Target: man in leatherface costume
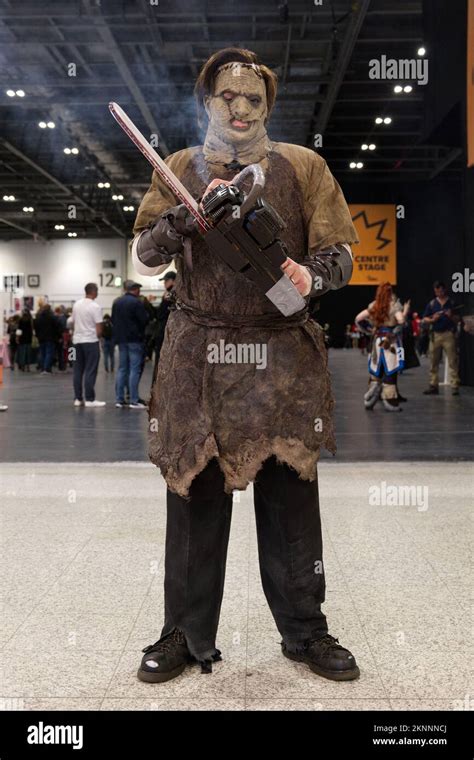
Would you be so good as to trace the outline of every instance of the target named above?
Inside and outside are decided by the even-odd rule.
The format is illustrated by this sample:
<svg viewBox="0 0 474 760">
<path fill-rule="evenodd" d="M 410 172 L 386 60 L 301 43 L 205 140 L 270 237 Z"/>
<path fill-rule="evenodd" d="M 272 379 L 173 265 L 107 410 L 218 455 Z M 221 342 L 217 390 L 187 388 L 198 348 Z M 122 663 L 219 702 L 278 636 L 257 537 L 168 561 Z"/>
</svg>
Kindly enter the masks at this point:
<svg viewBox="0 0 474 760">
<path fill-rule="evenodd" d="M 264 591 L 282 639 L 283 655 L 306 664 L 319 675 L 336 680 L 351 680 L 360 674 L 353 655 L 331 636 L 321 607 L 325 594 L 317 477 L 317 463 L 321 446 L 336 451 L 331 416 L 333 402 L 322 330 L 308 315 L 309 299 L 346 285 L 352 273 L 350 246 L 357 238 L 344 197 L 323 159 L 309 148 L 270 141 L 265 128 L 276 97 L 276 76 L 248 50 L 229 48 L 214 54 L 202 68 L 195 90 L 200 117 L 208 122 L 204 146 L 184 149 L 166 158 L 166 163 L 196 200 L 201 201 L 215 185 L 229 183 L 243 167 L 258 163 L 266 176 L 263 197 L 287 223 L 281 237 L 289 252 L 282 268 L 304 299 L 304 309 L 284 317 L 248 277 L 231 270 L 219 256 L 212 255 L 187 208 L 181 204 L 156 172 L 138 211 L 132 253 L 136 270 L 143 275 L 157 275 L 175 261 L 177 308 L 170 314 L 150 406 L 150 459 L 159 466 L 168 486 L 165 576 L 165 620 L 160 640 L 145 648 L 138 675 L 142 681 L 161 682 L 178 676 L 189 663 L 198 661 L 206 673 L 220 657 L 216 639 L 223 589 L 234 489 L 243 490 L 253 481 L 261 577 Z M 237 350 L 210 361 L 211 349 L 243 346 L 264 348 L 265 362 L 234 361 Z"/>
</svg>

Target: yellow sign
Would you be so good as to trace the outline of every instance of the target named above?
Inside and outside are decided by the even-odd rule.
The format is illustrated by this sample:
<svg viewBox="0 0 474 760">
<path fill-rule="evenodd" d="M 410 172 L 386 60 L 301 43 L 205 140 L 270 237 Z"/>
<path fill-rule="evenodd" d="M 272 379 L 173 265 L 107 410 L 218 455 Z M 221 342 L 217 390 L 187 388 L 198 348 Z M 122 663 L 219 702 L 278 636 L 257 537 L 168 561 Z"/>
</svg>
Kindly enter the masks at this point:
<svg viewBox="0 0 474 760">
<path fill-rule="evenodd" d="M 353 274 L 350 283 L 352 285 L 376 285 L 386 282 L 396 285 L 397 281 L 396 258 L 396 207 L 392 204 L 371 204 L 363 205 L 349 204 L 351 215 L 360 242 L 352 245 L 354 260 Z"/>
</svg>

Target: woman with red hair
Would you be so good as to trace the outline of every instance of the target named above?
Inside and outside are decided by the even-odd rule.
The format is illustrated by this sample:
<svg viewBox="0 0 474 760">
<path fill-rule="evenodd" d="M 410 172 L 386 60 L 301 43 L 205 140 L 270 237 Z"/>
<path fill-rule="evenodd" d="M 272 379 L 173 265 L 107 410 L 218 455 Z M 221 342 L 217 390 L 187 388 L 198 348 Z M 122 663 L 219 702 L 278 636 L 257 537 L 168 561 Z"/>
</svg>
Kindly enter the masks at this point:
<svg viewBox="0 0 474 760">
<path fill-rule="evenodd" d="M 369 374 L 369 387 L 364 396 L 364 405 L 367 410 L 373 409 L 380 396 L 385 410 L 390 412 L 401 411 L 397 386 L 397 375 L 404 367 L 404 351 L 401 339 L 402 326 L 405 320 L 409 302 L 403 306 L 393 291 L 392 287 L 388 282 L 378 285 L 375 299 L 370 305 L 356 316 L 356 324 L 360 329 L 364 330 L 364 322 L 370 325 L 370 331 L 373 336 L 373 342 L 368 364 Z"/>
</svg>

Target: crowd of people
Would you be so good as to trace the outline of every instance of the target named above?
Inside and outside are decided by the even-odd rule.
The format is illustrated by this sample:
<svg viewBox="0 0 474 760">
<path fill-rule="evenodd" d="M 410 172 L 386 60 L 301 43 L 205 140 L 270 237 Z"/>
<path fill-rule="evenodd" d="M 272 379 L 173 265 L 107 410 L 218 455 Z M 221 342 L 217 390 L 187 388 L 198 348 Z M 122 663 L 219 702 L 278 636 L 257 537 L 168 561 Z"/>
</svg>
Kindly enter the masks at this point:
<svg viewBox="0 0 474 760">
<path fill-rule="evenodd" d="M 161 279 L 164 283 L 165 292 L 159 305 L 154 304 L 155 296 L 146 298 L 141 295 L 141 285 L 131 280 L 124 281 L 124 294 L 114 300 L 111 314 L 102 314 L 102 309 L 97 302 L 98 288 L 94 282 L 85 285 L 85 297 L 77 301 L 72 309 L 61 305 L 54 308 L 48 303 L 40 301 L 35 317 L 27 307 L 7 320 L 11 369 L 29 373 L 33 367 L 43 375 L 52 374 L 54 368 L 61 372 L 73 368 L 74 406 L 103 407 L 106 403 L 95 398 L 95 386 L 101 352 L 106 374 L 115 372 L 117 347 L 119 360 L 115 384 L 116 408 L 146 409 L 147 403 L 139 396 L 139 385 L 146 362 L 154 359 L 153 380 L 155 379 L 169 311 L 174 299 L 175 272 L 168 272 Z M 448 361 L 450 383 L 453 395 L 459 395 L 459 381 L 456 336 L 460 321 L 457 308 L 449 297 L 445 284 L 437 280 L 434 284 L 434 297 L 426 306 L 422 315 L 412 310 L 410 301 L 401 304 L 389 283 L 384 283 L 377 288 L 375 300 L 357 315 L 352 325 L 346 325 L 344 348 L 356 348 L 369 355 L 369 387 L 364 396 L 365 409 L 371 410 L 380 399 L 386 411 L 401 411 L 400 403 L 405 400 L 398 390 L 397 377 L 405 369 L 419 366 L 419 356 L 430 356 L 430 380 L 425 395 L 439 394 L 439 366 L 444 351 Z M 330 326 L 326 324 L 323 328 L 326 336 Z"/>
<path fill-rule="evenodd" d="M 164 284 L 165 292 L 159 305 L 155 305 L 156 296 L 142 297 L 140 284 L 130 280 L 125 281 L 123 294 L 114 301 L 111 314 L 105 313 L 97 302 L 98 288 L 94 282 L 86 284 L 84 297 L 75 302 L 73 309 L 61 305 L 53 309 L 49 303 L 40 300 L 35 316 L 27 307 L 7 320 L 7 327 L 10 370 L 28 372 L 34 370 L 43 375 L 52 375 L 53 371 L 64 372 L 71 367 L 73 371 L 74 406 L 100 407 L 106 403 L 95 398 L 95 386 L 101 353 L 106 373 L 114 373 L 116 366 L 116 352 L 119 360 L 115 385 L 117 408 L 146 409 L 146 402 L 139 396 L 139 385 L 146 362 L 154 360 L 154 378 L 163 340 L 175 283 L 176 272 L 167 272 L 161 279 Z M 1 411 L 6 411 L 6 405 L 1 405 Z"/>
<path fill-rule="evenodd" d="M 405 400 L 398 390 L 397 379 L 402 370 L 421 365 L 418 356 L 429 353 L 430 361 L 429 387 L 424 391 L 424 395 L 439 395 L 439 367 L 444 351 L 448 363 L 451 392 L 453 396 L 459 395 L 458 354 L 456 336 L 461 323 L 458 308 L 448 295 L 445 284 L 439 280 L 433 284 L 434 298 L 426 305 L 421 319 L 417 312 L 412 312 L 409 299 L 402 305 L 390 284 L 384 283 L 378 286 L 374 300 L 355 317 L 354 324 L 346 329 L 346 347 L 350 347 L 349 340 L 363 351 L 368 351 L 369 388 L 364 395 L 364 405 L 367 410 L 372 410 L 380 399 L 387 412 L 401 412 L 400 403 Z"/>
<path fill-rule="evenodd" d="M 7 321 L 7 332 L 9 339 L 9 355 L 11 371 L 17 367 L 19 371 L 30 372 L 33 366 L 43 374 L 51 374 L 53 365 L 57 366 L 58 370 L 64 371 L 70 363 L 68 359 L 68 351 L 71 344 L 71 336 L 66 324 L 72 310 L 62 306 L 58 306 L 53 310 L 50 304 L 40 301 L 35 318 L 26 306 L 21 313 L 11 316 Z"/>
</svg>

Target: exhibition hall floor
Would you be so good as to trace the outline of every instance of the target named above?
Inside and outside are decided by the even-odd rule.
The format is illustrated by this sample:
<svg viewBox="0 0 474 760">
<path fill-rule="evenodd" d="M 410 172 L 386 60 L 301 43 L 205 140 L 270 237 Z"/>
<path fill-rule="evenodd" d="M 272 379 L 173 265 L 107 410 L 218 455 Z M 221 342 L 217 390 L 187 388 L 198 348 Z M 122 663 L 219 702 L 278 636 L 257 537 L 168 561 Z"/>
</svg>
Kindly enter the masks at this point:
<svg viewBox="0 0 474 760">
<path fill-rule="evenodd" d="M 336 684 L 281 656 L 278 635 L 260 586 L 251 488 L 235 496 L 225 592 L 217 644 L 224 656 L 211 675 L 202 675 L 195 666 L 173 681 L 160 685 L 143 684 L 135 678 L 143 647 L 158 639 L 163 617 L 163 561 L 165 526 L 165 485 L 157 469 L 145 460 L 146 412 L 115 409 L 111 403 L 104 409 L 74 409 L 71 405 L 71 376 L 8 375 L 0 396 L 11 408 L 0 416 L 1 561 L 0 566 L 0 709 L 205 709 L 312 709 L 472 709 L 472 613 L 470 603 L 473 469 L 472 456 L 474 389 L 461 389 L 461 397 L 422 397 L 427 363 L 401 380 L 401 391 L 410 398 L 402 415 L 388 415 L 380 408 L 367 415 L 360 406 L 365 382 L 365 358 L 355 351 L 330 353 L 337 402 L 336 419 L 340 452 L 336 458 L 325 457 L 319 467 L 327 588 L 326 611 L 332 633 L 355 654 L 362 673 L 358 681 Z M 409 504 L 390 505 L 386 490 L 391 487 L 416 486 L 416 498 Z M 113 377 L 99 374 L 98 396 L 113 402 Z M 380 490 L 374 505 L 373 488 Z"/>
<path fill-rule="evenodd" d="M 336 460 L 327 452 L 322 452 L 322 458 L 337 462 L 347 461 L 458 460 L 473 459 L 474 445 L 474 388 L 462 387 L 460 397 L 451 397 L 450 387 L 441 387 L 439 397 L 426 397 L 421 394 L 428 384 L 428 359 L 424 357 L 420 368 L 410 370 L 401 377 L 399 384 L 402 394 L 408 398 L 401 414 L 388 414 L 378 405 L 372 414 L 364 411 L 362 398 L 367 386 L 367 357 L 356 350 L 339 350 L 329 351 L 329 364 L 332 374 L 335 400 L 335 421 L 338 450 Z M 0 461 L 48 461 L 57 462 L 80 461 L 147 461 L 146 411 L 114 409 L 114 374 L 106 374 L 101 366 L 96 387 L 97 398 L 107 401 L 107 407 L 96 409 L 73 408 L 72 370 L 50 376 L 4 371 L 4 385 L 0 387 L 0 401 L 10 405 L 8 413 L 0 416 Z M 148 398 L 151 379 L 151 367 L 148 363 L 139 390 L 144 399 Z"/>
<path fill-rule="evenodd" d="M 472 659 L 469 537 L 472 508 L 472 472 L 470 464 L 321 464 L 320 473 L 327 585 L 326 611 L 332 632 L 355 654 L 362 673 L 358 682 L 334 683 L 312 674 L 306 667 L 282 658 L 278 635 L 260 587 L 251 488 L 235 503 L 223 606 L 217 644 L 224 656 L 211 675 L 202 675 L 196 666 L 175 680 L 161 685 L 144 684 L 135 678 L 143 647 L 158 639 L 163 615 L 163 554 L 165 527 L 164 484 L 156 469 L 147 464 L 56 465 L 48 464 L 7 464 L 2 466 L 2 541 L 1 690 L 3 709 L 317 709 L 468 709 L 474 692 L 470 677 Z M 425 506 L 369 506 L 368 487 L 381 482 L 429 485 L 429 500 Z"/>
</svg>

